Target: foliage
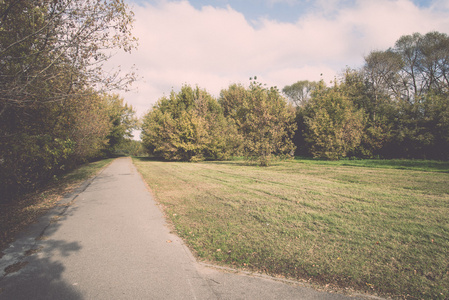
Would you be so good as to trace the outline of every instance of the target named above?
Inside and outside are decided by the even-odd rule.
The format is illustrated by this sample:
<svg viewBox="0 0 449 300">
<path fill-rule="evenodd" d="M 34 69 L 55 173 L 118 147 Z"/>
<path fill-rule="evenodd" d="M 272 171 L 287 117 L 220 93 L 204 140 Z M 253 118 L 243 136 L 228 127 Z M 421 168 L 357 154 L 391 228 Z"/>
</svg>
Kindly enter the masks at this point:
<svg viewBox="0 0 449 300">
<path fill-rule="evenodd" d="M 143 145 L 141 141 L 131 139 L 127 139 L 120 145 L 120 149 L 118 149 L 116 153 L 120 154 L 129 155 L 140 157 L 148 155 L 147 151 Z"/>
<path fill-rule="evenodd" d="M 357 109 L 348 97 L 344 85 L 338 85 L 336 82 L 334 87 L 326 88 L 322 82 L 304 108 L 305 130 L 305 138 L 310 147 L 311 154 L 315 157 L 330 159 L 338 159 L 346 156 L 360 145 L 363 134 L 363 129 L 365 125 L 365 116 L 362 110 Z"/>
<path fill-rule="evenodd" d="M 180 92 L 176 93 L 173 90 L 169 97 L 162 97 L 153 108 L 144 116 L 141 135 L 143 144 L 151 155 L 156 155 L 168 160 L 196 161 L 207 159 L 224 159 L 232 155 L 235 142 L 233 125 L 223 115 L 222 109 L 214 98 L 204 90 L 197 88 L 193 89 L 189 86 L 183 86 Z"/>
<path fill-rule="evenodd" d="M 133 137 L 132 130 L 136 128 L 138 123 L 133 107 L 124 102 L 123 98 L 116 94 L 108 95 L 104 95 L 107 108 L 107 113 L 109 117 L 109 121 L 111 125 L 108 135 L 106 136 L 107 142 L 104 150 L 107 155 L 111 155 L 119 148 L 131 138 Z"/>
<path fill-rule="evenodd" d="M 446 34 L 435 32 L 430 32 L 424 35 L 417 33 L 410 35 L 402 36 L 396 43 L 394 47 L 384 52 L 380 51 L 372 52 L 366 59 L 364 70 L 366 77 L 366 83 L 371 92 L 371 97 L 380 118 L 372 120 L 379 122 L 387 129 L 384 136 L 389 135 L 379 153 L 386 157 L 449 159 L 449 150 L 447 150 L 447 142 L 449 135 L 447 120 L 449 101 L 449 83 L 447 75 L 449 70 L 449 38 Z"/>
<path fill-rule="evenodd" d="M 295 115 L 293 107 L 287 103 L 286 99 L 281 96 L 278 89 L 274 87 L 268 89 L 263 87 L 260 83 L 253 81 L 247 89 L 240 85 L 233 84 L 226 90 L 222 90 L 219 101 L 224 110 L 225 116 L 232 119 L 235 123 L 242 141 L 242 150 L 245 157 L 250 160 L 254 160 L 263 166 L 267 166 L 276 157 L 288 157 L 292 155 L 295 148 L 293 144 L 292 139 L 296 126 L 294 119 Z"/>
<path fill-rule="evenodd" d="M 4 113 L 0 127 L 2 132 L 10 135 L 2 138 L 0 160 L 0 180 L 5 183 L 0 188 L 6 199 L 17 192 L 33 189 L 54 176 L 74 167 L 75 165 L 100 156 L 108 141 L 107 136 L 113 126 L 109 119 L 106 98 L 92 91 L 88 97 L 86 92 L 84 96 L 75 95 L 58 102 L 46 102 L 20 109 L 12 108 Z"/>
<path fill-rule="evenodd" d="M 309 100 L 314 89 L 316 89 L 318 85 L 318 83 L 313 81 L 303 80 L 304 81 L 299 81 L 291 85 L 285 86 L 282 90 L 283 93 L 287 96 L 289 100 L 297 106 L 299 106 L 303 105 Z"/>
<path fill-rule="evenodd" d="M 112 128 L 103 91 L 116 88 L 124 88 L 132 79 L 132 75 L 121 76 L 117 73 L 105 72 L 103 64 L 110 57 L 111 49 L 120 48 L 128 52 L 135 46 L 135 40 L 130 33 L 132 22 L 132 14 L 121 0 L 108 0 L 104 1 L 88 0 L 76 1 L 72 0 L 52 1 L 30 0 L 0 0 L 0 175 L 2 200 L 12 199 L 17 194 L 32 189 L 53 177 L 81 162 L 98 157 L 107 144 L 106 136 Z"/>
<path fill-rule="evenodd" d="M 365 74 L 361 71 L 353 70 L 348 68 L 343 75 L 342 82 L 348 97 L 356 108 L 363 111 L 366 115 L 365 126 L 363 130 L 360 145 L 348 153 L 352 156 L 367 158 L 372 158 L 380 154 L 381 149 L 385 147 L 391 140 L 391 129 L 393 125 L 393 119 L 395 112 L 394 103 L 387 97 L 377 95 L 375 90 L 371 89 L 365 80 Z"/>
<path fill-rule="evenodd" d="M 0 66 L 0 115 L 11 107 L 21 107 L 36 101 L 42 102 L 57 101 L 70 97 L 75 93 L 83 94 L 85 85 L 95 86 L 104 90 L 122 87 L 134 79 L 132 75 L 124 77 L 117 72 L 104 72 L 104 62 L 110 58 L 111 49 L 118 48 L 129 51 L 135 47 L 136 41 L 130 33 L 133 17 L 122 0 L 109 0 L 105 1 L 89 0 L 76 1 L 72 0 L 51 1 L 33 0 L 6 0 L 0 2 L 0 32 L 0 57 L 2 62 Z M 67 84 L 62 85 L 57 83 L 65 77 Z M 47 95 L 42 98 L 42 91 Z"/>
<path fill-rule="evenodd" d="M 298 130 L 294 139 L 299 154 L 336 159 L 344 156 L 363 157 L 449 159 L 449 150 L 448 146 L 449 134 L 447 117 L 449 113 L 449 38 L 447 34 L 436 32 L 430 32 L 424 35 L 418 33 L 402 36 L 393 47 L 384 51 L 373 51 L 365 57 L 365 65 L 358 70 L 347 69 L 336 87 L 326 90 L 331 98 L 336 95 L 328 92 L 332 90 L 339 91 L 345 100 L 335 97 L 336 105 L 341 107 L 342 114 L 337 113 L 328 105 L 326 109 L 317 104 L 323 102 L 323 89 L 319 90 L 315 87 L 307 103 L 299 106 L 297 110 L 297 118 Z M 294 99 L 297 85 L 300 97 L 305 92 L 307 81 L 300 81 L 295 84 L 285 87 L 283 91 L 293 93 L 289 96 Z M 354 138 L 348 148 L 343 146 L 342 139 L 337 137 L 346 131 Z M 360 130 L 360 116 L 350 121 L 353 110 L 365 115 L 362 132 Z M 347 123 L 351 125 L 342 131 L 334 129 Z"/>
<path fill-rule="evenodd" d="M 387 149 L 388 157 L 400 157 L 411 158 L 432 159 L 449 160 L 449 97 L 446 95 L 437 95 L 429 93 L 424 96 L 414 103 L 410 103 L 406 101 L 400 101 L 397 105 L 397 116 L 402 116 L 396 119 L 392 129 L 393 137 Z"/>
</svg>

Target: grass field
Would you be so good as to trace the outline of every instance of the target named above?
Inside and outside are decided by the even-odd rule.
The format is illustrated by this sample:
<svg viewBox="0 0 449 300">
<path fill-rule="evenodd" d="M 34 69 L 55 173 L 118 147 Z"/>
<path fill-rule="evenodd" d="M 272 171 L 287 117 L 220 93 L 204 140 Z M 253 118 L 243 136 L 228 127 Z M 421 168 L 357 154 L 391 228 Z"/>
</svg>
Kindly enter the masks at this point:
<svg viewBox="0 0 449 300">
<path fill-rule="evenodd" d="M 202 260 L 244 269 L 308 281 L 327 288 L 350 289 L 396 298 L 421 299 L 449 299 L 449 162 L 364 160 L 331 162 L 300 159 L 288 162 L 281 162 L 269 167 L 249 166 L 237 161 L 191 163 L 163 162 L 137 157 L 134 162 L 171 219 L 178 233 Z"/>
<path fill-rule="evenodd" d="M 28 225 L 36 221 L 38 217 L 56 205 L 63 195 L 71 191 L 81 183 L 101 170 L 105 166 L 113 160 L 111 158 L 83 165 L 78 168 L 51 182 L 34 192 L 30 193 L 10 202 L 0 201 L 0 250 L 4 249 L 13 239 L 16 233 L 20 232 Z M 0 251 L 0 257 L 2 255 Z"/>
</svg>

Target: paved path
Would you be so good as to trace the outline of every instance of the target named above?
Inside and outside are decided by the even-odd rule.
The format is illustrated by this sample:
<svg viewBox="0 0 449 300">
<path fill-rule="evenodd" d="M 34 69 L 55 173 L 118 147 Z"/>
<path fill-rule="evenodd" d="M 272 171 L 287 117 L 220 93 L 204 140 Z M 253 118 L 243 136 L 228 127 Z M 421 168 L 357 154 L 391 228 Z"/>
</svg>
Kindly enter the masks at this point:
<svg viewBox="0 0 449 300">
<path fill-rule="evenodd" d="M 92 180 L 88 181 L 73 194 L 61 201 L 62 205 L 43 217 L 39 223 L 33 225 L 10 246 L 0 260 L 0 299 L 212 299 L 348 299 L 341 295 L 318 292 L 310 288 L 297 284 L 288 284 L 270 279 L 225 272 L 197 263 L 188 249 L 178 237 L 171 233 L 166 225 L 164 217 L 129 158 L 121 158 L 116 160 Z"/>
</svg>

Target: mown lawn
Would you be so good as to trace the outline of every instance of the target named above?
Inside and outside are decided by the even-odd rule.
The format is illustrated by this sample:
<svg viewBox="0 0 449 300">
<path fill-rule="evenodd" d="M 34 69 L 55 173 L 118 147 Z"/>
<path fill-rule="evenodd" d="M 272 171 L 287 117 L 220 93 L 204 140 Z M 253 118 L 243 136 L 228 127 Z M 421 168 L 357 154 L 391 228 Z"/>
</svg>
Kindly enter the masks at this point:
<svg viewBox="0 0 449 300">
<path fill-rule="evenodd" d="M 238 161 L 189 163 L 163 162 L 137 157 L 134 162 L 174 224 L 178 233 L 202 260 L 317 283 L 328 288 L 351 289 L 395 298 L 422 299 L 449 299 L 449 163 L 422 161 L 350 161 L 328 162 L 300 159 L 288 162 L 281 162 L 269 167 L 250 166 Z"/>
</svg>

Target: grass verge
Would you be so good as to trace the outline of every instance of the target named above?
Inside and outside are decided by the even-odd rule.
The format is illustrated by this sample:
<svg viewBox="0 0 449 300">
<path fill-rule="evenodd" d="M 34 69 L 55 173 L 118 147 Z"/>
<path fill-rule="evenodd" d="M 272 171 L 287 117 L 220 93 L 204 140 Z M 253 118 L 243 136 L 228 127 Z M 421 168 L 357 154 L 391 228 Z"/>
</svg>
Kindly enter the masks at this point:
<svg viewBox="0 0 449 300">
<path fill-rule="evenodd" d="M 179 235 L 184 238 L 200 259 L 234 267 L 304 280 L 331 288 L 356 290 L 396 298 L 449 299 L 449 163 L 428 163 L 408 161 L 357 161 L 327 162 L 299 159 L 266 167 L 249 166 L 241 162 L 213 162 L 191 163 L 163 162 L 135 158 L 134 162 L 173 222 Z"/>
<path fill-rule="evenodd" d="M 81 184 L 85 180 L 98 173 L 104 167 L 114 159 L 103 160 L 83 165 L 76 169 L 64 175 L 57 180 L 54 180 L 44 187 L 35 192 L 29 193 L 10 203 L 4 203 L 0 202 L 0 251 L 9 245 L 13 240 L 15 235 L 22 230 L 28 225 L 36 221 L 37 218 L 56 205 L 63 195 L 68 193 Z"/>
</svg>

